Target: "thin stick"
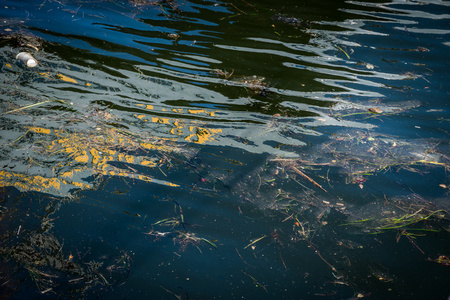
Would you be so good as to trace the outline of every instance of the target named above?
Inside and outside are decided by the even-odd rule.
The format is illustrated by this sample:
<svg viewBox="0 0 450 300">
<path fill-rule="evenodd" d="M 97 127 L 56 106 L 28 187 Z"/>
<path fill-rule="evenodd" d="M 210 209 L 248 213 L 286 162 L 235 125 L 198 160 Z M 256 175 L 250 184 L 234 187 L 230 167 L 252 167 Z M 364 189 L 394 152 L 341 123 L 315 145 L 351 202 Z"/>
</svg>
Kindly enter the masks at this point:
<svg viewBox="0 0 450 300">
<path fill-rule="evenodd" d="M 333 46 L 344 53 L 349 60 L 350 58 L 346 51 L 344 50 L 340 47 L 336 45 L 333 45 Z"/>
<path fill-rule="evenodd" d="M 292 214 L 283 220 L 282 222 L 284 222 L 292 218 L 294 214 L 293 212 Z"/>
<path fill-rule="evenodd" d="M 261 237 L 251 242 L 251 243 L 244 247 L 244 249 L 245 249 L 261 240 L 267 236 L 265 235 Z"/>
<path fill-rule="evenodd" d="M 279 254 L 284 267 L 286 268 L 284 269 L 288 269 L 283 259 L 280 251 L 279 250 Z"/>
<path fill-rule="evenodd" d="M 234 4 L 230 3 L 230 5 L 234 7 L 234 8 L 238 10 L 242 13 L 246 15 L 247 13 L 235 6 Z"/>
<path fill-rule="evenodd" d="M 313 242 L 308 242 L 310 246 L 314 249 L 315 252 L 323 262 L 324 262 L 333 270 L 331 271 L 337 272 L 337 271 L 334 266 L 333 266 L 326 260 L 322 256 L 320 253 L 320 251 L 311 243 Z"/>
<path fill-rule="evenodd" d="M 267 294 L 268 292 L 265 286 L 259 283 L 255 278 L 243 271 L 242 271 L 244 274 L 251 278 L 256 286 L 259 286 L 264 289 Z"/>
<path fill-rule="evenodd" d="M 237 248 L 235 248 L 235 249 L 239 256 L 246 265 L 247 263 L 247 265 L 252 267 L 255 268 L 255 266 L 248 264 L 243 258 L 239 252 Z"/>
<path fill-rule="evenodd" d="M 259 186 L 258 184 L 257 192 L 258 192 L 261 186 L 261 180 L 262 182 L 261 177 L 258 172 L 257 174 L 259 178 Z"/>
<path fill-rule="evenodd" d="M 290 166 L 290 168 L 298 174 L 300 175 L 312 183 L 316 186 L 318 187 L 325 192 L 327 192 L 323 187 L 308 176 L 302 172 L 297 168 L 294 166 Z"/>
<path fill-rule="evenodd" d="M 337 272 L 337 270 L 326 260 L 321 256 L 320 252 L 316 249 L 315 248 L 316 253 L 334 272 Z"/>
<path fill-rule="evenodd" d="M 56 102 L 61 102 L 65 103 L 63 101 L 51 100 L 48 100 L 44 101 L 37 103 L 26 106 L 20 108 L 5 112 L 1 113 L 0 116 L 3 115 L 19 111 L 30 108 L 41 105 L 46 103 L 51 102 L 58 101 Z"/>
<path fill-rule="evenodd" d="M 161 288 L 167 292 L 171 294 L 178 299 L 181 300 L 181 295 L 177 295 L 173 292 L 167 289 L 160 285 Z"/>
</svg>

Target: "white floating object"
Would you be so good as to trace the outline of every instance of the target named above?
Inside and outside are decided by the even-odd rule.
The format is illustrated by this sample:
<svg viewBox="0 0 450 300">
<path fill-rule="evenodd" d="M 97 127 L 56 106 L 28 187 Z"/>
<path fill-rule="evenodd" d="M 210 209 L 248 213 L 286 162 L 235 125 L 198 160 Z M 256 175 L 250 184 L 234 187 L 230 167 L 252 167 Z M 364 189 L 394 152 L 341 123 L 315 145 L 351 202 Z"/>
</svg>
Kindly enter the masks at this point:
<svg viewBox="0 0 450 300">
<path fill-rule="evenodd" d="M 34 67 L 38 64 L 36 59 L 30 54 L 26 52 L 19 52 L 21 53 L 17 54 L 16 58 L 24 63 L 29 67 Z"/>
</svg>

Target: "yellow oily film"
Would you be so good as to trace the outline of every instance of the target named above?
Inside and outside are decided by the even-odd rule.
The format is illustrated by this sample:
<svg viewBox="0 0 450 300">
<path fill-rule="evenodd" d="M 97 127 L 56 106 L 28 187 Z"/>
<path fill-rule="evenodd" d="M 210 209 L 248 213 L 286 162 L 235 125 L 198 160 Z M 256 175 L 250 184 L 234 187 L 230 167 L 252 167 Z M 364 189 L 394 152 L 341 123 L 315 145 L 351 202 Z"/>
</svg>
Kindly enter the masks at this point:
<svg viewBox="0 0 450 300">
<path fill-rule="evenodd" d="M 191 122 L 191 124 L 181 122 L 177 119 L 173 119 L 164 117 L 151 117 L 144 114 L 135 114 L 134 116 L 141 121 L 148 122 L 150 118 L 152 123 L 157 123 L 167 125 L 171 125 L 168 130 L 170 134 L 183 137 L 183 140 L 187 142 L 191 142 L 199 144 L 203 144 L 217 140 L 213 137 L 216 135 L 222 133 L 222 129 L 210 129 L 203 127 L 197 126 L 193 126 Z M 203 109 L 191 109 L 173 108 L 172 112 L 179 114 L 202 115 L 214 117 L 216 112 Z M 146 109 L 154 109 L 153 105 L 145 105 L 138 102 L 137 106 L 144 107 L 144 105 Z M 161 111 L 166 112 L 166 109 L 161 109 Z M 198 121 L 193 122 L 197 123 Z"/>
<path fill-rule="evenodd" d="M 129 151 L 144 150 L 139 152 L 156 151 L 161 153 L 180 152 L 179 148 L 166 144 L 168 142 L 160 139 L 136 140 L 126 132 L 114 128 L 98 127 L 95 131 L 74 133 L 61 130 L 56 130 L 40 127 L 26 127 L 25 130 L 51 139 L 38 142 L 44 145 L 44 154 L 47 158 L 58 156 L 60 163 L 52 167 L 54 177 L 46 177 L 39 175 L 23 174 L 5 171 L 0 171 L 0 186 L 12 186 L 25 191 L 36 191 L 64 195 L 72 188 L 90 189 L 92 185 L 83 179 L 96 174 L 131 178 L 176 187 L 180 185 L 164 180 L 155 180 L 149 176 L 140 173 L 133 167 L 126 167 L 130 165 L 140 165 L 147 168 L 159 168 L 161 162 L 159 156 L 133 155 Z M 111 165 L 112 161 L 126 164 L 124 169 Z M 66 156 L 61 161 L 61 155 Z M 33 163 L 38 164 L 34 159 Z"/>
</svg>

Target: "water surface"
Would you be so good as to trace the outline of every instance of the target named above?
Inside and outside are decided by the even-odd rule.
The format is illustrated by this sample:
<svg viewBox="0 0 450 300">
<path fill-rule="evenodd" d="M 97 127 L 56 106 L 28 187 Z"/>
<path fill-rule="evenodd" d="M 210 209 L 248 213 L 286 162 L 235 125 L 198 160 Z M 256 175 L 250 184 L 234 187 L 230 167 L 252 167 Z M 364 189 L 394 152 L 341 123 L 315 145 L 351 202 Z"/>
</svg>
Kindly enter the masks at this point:
<svg viewBox="0 0 450 300">
<path fill-rule="evenodd" d="M 1 11 L 1 137 L 0 204 L 2 294 L 10 298 L 51 297 L 186 299 L 354 299 L 447 299 L 449 272 L 448 172 L 449 140 L 448 96 L 449 4 L 445 1 L 302 1 L 228 1 L 3 1 Z M 15 58 L 23 50 L 33 55 L 40 64 L 32 69 Z"/>
</svg>

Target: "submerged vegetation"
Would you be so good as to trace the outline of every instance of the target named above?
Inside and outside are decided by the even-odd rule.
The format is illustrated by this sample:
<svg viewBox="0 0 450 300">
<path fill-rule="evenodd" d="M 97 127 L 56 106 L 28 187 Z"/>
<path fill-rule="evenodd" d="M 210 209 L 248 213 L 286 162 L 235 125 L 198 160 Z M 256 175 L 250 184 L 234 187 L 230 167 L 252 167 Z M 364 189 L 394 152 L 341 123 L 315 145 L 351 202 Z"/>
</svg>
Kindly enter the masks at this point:
<svg viewBox="0 0 450 300">
<path fill-rule="evenodd" d="M 129 276 L 132 260 L 126 252 L 118 252 L 116 257 L 98 257 L 94 260 L 89 260 L 93 256 L 90 249 L 77 248 L 65 245 L 64 241 L 52 234 L 54 223 L 59 217 L 55 216 L 60 208 L 64 203 L 59 199 L 49 196 L 42 196 L 38 198 L 32 192 L 19 195 L 13 189 L 2 187 L 2 196 L 0 203 L 3 210 L 0 219 L 3 231 L 1 235 L 0 253 L 4 260 L 1 265 L 5 267 L 2 271 L 2 295 L 6 297 L 19 293 L 17 289 L 17 277 L 23 277 L 24 272 L 28 273 L 30 280 L 34 283 L 39 294 L 63 297 L 79 297 L 110 289 L 125 282 Z M 21 213 L 13 208 L 21 206 L 28 206 L 26 217 L 22 219 Z M 15 196 L 19 203 L 11 203 L 11 198 Z M 9 263 L 15 261 L 15 267 Z"/>
</svg>

